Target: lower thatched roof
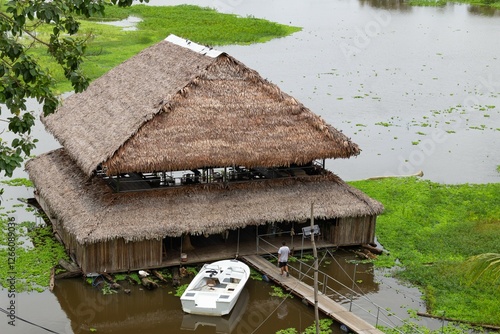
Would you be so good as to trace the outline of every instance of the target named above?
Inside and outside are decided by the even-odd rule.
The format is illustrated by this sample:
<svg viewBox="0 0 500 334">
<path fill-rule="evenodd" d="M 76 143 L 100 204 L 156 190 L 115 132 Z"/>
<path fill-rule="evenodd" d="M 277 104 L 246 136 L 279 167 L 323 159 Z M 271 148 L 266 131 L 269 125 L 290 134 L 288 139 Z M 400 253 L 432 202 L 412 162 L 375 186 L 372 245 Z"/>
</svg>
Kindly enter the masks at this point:
<svg viewBox="0 0 500 334">
<path fill-rule="evenodd" d="M 123 193 L 113 193 L 104 181 L 97 177 L 88 178 L 66 153 L 64 149 L 57 149 L 27 162 L 26 169 L 37 190 L 49 206 L 52 215 L 61 220 L 65 229 L 74 235 L 80 243 L 92 243 L 119 238 L 129 241 L 136 241 L 148 239 L 160 239 L 166 236 L 180 236 L 184 233 L 196 234 L 207 233 L 217 233 L 230 229 L 273 222 L 295 221 L 306 222 L 310 217 L 310 203 L 315 202 L 314 218 L 323 219 L 342 217 L 355 217 L 381 214 L 383 206 L 360 191 L 350 186 L 333 174 L 322 176 L 297 179 L 282 179 L 225 185 L 219 184 L 185 187 L 143 192 Z"/>
</svg>

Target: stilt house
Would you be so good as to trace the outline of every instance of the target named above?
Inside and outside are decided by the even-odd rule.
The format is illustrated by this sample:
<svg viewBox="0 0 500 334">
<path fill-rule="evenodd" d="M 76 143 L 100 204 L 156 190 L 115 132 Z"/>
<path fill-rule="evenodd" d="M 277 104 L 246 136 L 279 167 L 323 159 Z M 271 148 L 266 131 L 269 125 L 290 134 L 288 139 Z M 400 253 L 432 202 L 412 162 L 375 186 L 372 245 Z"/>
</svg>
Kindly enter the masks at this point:
<svg viewBox="0 0 500 334">
<path fill-rule="evenodd" d="M 238 235 L 259 235 L 259 226 L 300 231 L 300 226 L 308 225 L 311 205 L 314 201 L 314 217 L 321 226 L 323 239 L 337 246 L 374 243 L 376 217 L 384 207 L 324 168 L 324 159 L 348 158 L 360 154 L 358 146 L 299 102 L 229 55 L 171 35 L 165 40 L 144 50 L 94 81 L 86 91 L 66 98 L 56 113 L 42 118 L 45 127 L 63 147 L 41 155 L 27 162 L 26 168 L 36 188 L 36 198 L 52 223 L 54 231 L 84 272 L 113 272 L 159 267 L 182 246 L 182 237 L 186 235 L 208 237 L 238 231 Z"/>
</svg>

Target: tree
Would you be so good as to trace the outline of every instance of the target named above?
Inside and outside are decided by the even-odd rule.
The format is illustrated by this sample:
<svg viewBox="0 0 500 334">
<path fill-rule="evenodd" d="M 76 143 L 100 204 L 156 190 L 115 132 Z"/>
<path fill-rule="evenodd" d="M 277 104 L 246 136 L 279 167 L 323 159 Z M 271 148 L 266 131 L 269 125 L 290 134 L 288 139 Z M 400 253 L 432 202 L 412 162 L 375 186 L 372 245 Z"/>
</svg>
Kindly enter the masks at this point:
<svg viewBox="0 0 500 334">
<path fill-rule="evenodd" d="M 490 279 L 495 282 L 500 280 L 500 253 L 486 253 L 470 257 L 466 262 L 469 265 L 467 273 L 471 283 L 476 281 L 481 277 L 485 277 Z"/>
<path fill-rule="evenodd" d="M 36 47 L 45 47 L 48 53 L 64 71 L 65 78 L 70 81 L 75 92 L 82 92 L 88 87 L 89 81 L 81 69 L 89 36 L 78 36 L 79 25 L 78 18 L 87 18 L 104 15 L 106 5 L 116 5 L 123 7 L 132 5 L 133 0 L 10 0 L 6 4 L 0 0 L 0 104 L 5 105 L 0 107 L 1 121 L 8 123 L 8 131 L 14 133 L 14 138 L 10 143 L 0 137 L 0 172 L 4 172 L 9 178 L 15 169 L 21 166 L 24 159 L 29 156 L 37 140 L 31 137 L 31 130 L 35 123 L 35 111 L 27 109 L 26 102 L 28 98 L 34 98 L 41 104 L 44 116 L 54 113 L 60 101 L 54 90 L 54 80 L 48 71 L 43 68 L 38 59 L 30 55 L 29 49 Z M 37 33 L 42 25 L 49 25 L 52 29 L 49 38 L 42 39 Z M 5 119 L 5 108 L 10 112 L 10 116 Z M 138 0 L 143 3 L 150 0 Z"/>
</svg>

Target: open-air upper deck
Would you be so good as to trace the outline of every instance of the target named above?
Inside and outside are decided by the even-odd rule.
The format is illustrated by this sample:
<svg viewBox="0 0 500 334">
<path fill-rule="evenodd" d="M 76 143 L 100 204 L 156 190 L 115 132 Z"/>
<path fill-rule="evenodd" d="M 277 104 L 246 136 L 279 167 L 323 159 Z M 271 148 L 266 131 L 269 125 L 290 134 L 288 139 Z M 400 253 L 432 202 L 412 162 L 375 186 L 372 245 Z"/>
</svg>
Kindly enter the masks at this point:
<svg viewBox="0 0 500 334">
<path fill-rule="evenodd" d="M 306 165 L 294 165 L 286 167 L 261 167 L 247 168 L 244 166 L 235 166 L 220 168 L 205 168 L 182 171 L 169 172 L 133 173 L 126 173 L 118 175 L 108 176 L 100 169 L 97 173 L 98 176 L 102 177 L 113 190 L 115 192 L 126 192 L 151 190 L 200 184 L 221 183 L 248 182 L 269 179 L 303 177 L 313 175 L 321 175 L 324 171 L 324 159 L 322 162 L 316 161 Z"/>
</svg>

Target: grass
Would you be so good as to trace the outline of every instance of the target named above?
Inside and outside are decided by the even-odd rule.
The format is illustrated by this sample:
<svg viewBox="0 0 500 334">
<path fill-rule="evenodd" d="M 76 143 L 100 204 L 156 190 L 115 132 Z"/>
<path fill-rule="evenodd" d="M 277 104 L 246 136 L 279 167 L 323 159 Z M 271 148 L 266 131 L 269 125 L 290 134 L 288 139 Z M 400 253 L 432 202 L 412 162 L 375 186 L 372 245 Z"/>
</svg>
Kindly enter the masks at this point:
<svg viewBox="0 0 500 334">
<path fill-rule="evenodd" d="M 156 7 L 143 5 L 136 5 L 128 8 L 120 8 L 116 6 L 110 6 L 106 8 L 106 16 L 99 19 L 107 21 L 119 21 L 131 16 L 139 17 L 142 21 L 137 24 L 137 30 L 133 31 L 124 30 L 120 27 L 100 23 L 96 21 L 89 21 L 81 20 L 80 36 L 89 38 L 85 62 L 83 66 L 84 73 L 92 79 L 99 77 L 117 65 L 146 48 L 164 39 L 171 33 L 204 45 L 217 46 L 232 44 L 248 44 L 265 42 L 275 38 L 284 37 L 301 30 L 301 28 L 284 25 L 252 17 L 242 17 L 231 14 L 222 14 L 212 9 L 189 5 L 169 6 Z M 71 87 L 56 64 L 49 58 L 44 47 L 32 48 L 32 52 L 46 66 L 47 71 L 51 73 L 57 82 L 56 91 L 61 92 L 70 91 Z M 51 26 L 43 26 L 39 32 L 39 37 L 47 39 L 51 30 Z"/>
<path fill-rule="evenodd" d="M 500 325 L 500 289 L 491 282 L 483 281 L 472 285 L 468 285 L 464 263 L 466 259 L 474 255 L 491 252 L 500 253 L 500 199 L 500 183 L 473 185 L 446 185 L 410 178 L 395 178 L 369 181 L 352 182 L 351 184 L 384 204 L 385 212 L 377 219 L 377 239 L 390 254 L 379 257 L 376 262 L 377 266 L 391 267 L 397 264 L 401 267 L 396 276 L 418 286 L 424 293 L 429 314 L 440 315 L 444 311 L 447 317 L 483 324 Z"/>
</svg>

